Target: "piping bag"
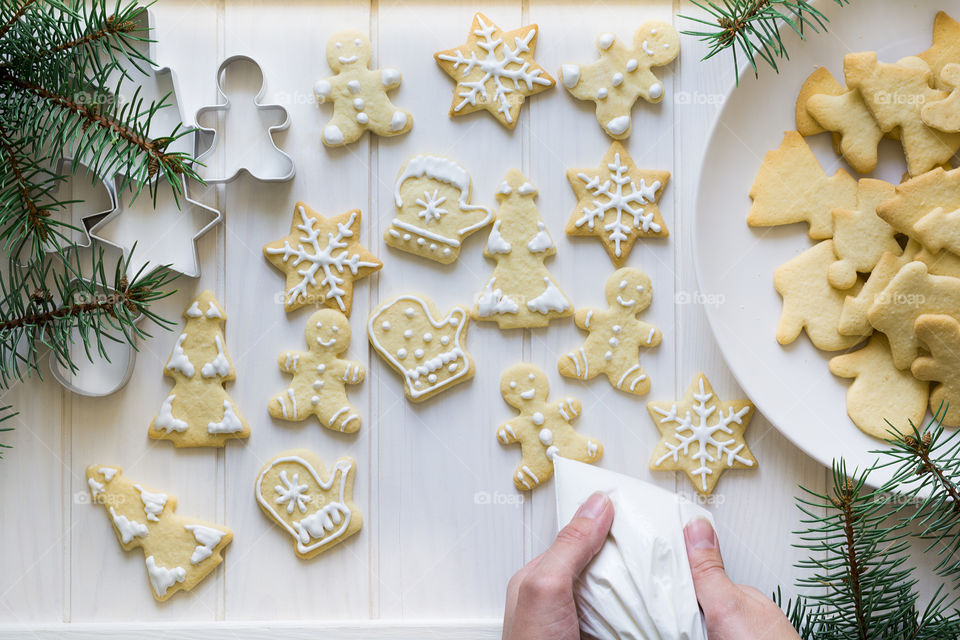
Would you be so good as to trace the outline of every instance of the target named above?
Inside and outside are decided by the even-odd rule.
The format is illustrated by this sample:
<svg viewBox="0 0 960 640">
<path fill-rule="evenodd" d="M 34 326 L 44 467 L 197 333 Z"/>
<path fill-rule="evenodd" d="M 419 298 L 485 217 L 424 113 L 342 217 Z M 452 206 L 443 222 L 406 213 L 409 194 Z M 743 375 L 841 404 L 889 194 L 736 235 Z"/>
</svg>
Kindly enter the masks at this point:
<svg viewBox="0 0 960 640">
<path fill-rule="evenodd" d="M 628 640 L 707 640 L 706 632 L 695 594 L 683 536 L 683 526 L 699 516 L 713 522 L 710 512 L 684 497 L 631 477 L 558 456 L 554 460 L 558 528 L 565 526 L 588 496 L 598 491 L 607 494 L 613 503 L 615 514 L 611 530 L 602 548 L 583 572 L 574 589 L 582 634 L 589 638 Z"/>
</svg>

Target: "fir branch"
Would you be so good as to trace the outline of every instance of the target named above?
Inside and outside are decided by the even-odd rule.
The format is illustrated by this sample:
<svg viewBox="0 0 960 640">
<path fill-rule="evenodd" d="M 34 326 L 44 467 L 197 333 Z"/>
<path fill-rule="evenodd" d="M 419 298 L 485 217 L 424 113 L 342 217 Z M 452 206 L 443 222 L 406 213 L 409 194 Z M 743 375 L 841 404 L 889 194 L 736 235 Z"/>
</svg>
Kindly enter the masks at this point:
<svg viewBox="0 0 960 640">
<path fill-rule="evenodd" d="M 678 17 L 706 26 L 703 30 L 688 30 L 681 33 L 694 36 L 709 46 L 708 53 L 701 59 L 706 60 L 728 49 L 732 51 L 737 83 L 739 79 L 738 51 L 748 59 L 756 76 L 760 75 L 756 59 L 759 58 L 779 74 L 778 59 L 790 59 L 779 30 L 782 25 L 789 26 L 802 40 L 806 39 L 805 28 L 817 33 L 826 30 L 828 19 L 814 7 L 810 0 L 703 0 L 691 0 L 694 5 L 706 12 L 707 18 L 682 15 Z M 833 0 L 840 6 L 848 4 L 850 0 Z"/>
<path fill-rule="evenodd" d="M 10 29 L 19 22 L 20 18 L 24 16 L 29 9 L 38 1 L 36 0 L 24 0 L 20 7 L 8 18 L 0 28 L 0 40 L 10 31 Z M 0 408 L 1 411 L 6 408 Z"/>
<path fill-rule="evenodd" d="M 0 407 L 0 424 L 6 422 L 16 416 L 19 413 L 12 411 L 12 405 L 8 405 Z M 3 449 L 12 449 L 12 446 L 4 443 L 0 443 L 0 459 L 3 459 Z M 13 431 L 13 427 L 0 427 L 0 433 L 4 433 Z"/>
</svg>

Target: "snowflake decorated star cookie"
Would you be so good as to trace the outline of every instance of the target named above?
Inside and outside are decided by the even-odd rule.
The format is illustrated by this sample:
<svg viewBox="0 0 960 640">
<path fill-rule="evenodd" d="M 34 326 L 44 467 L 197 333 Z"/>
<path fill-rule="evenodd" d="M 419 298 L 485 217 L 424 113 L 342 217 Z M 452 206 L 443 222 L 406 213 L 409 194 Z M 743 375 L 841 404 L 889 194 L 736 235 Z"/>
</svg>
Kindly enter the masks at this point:
<svg viewBox="0 0 960 640">
<path fill-rule="evenodd" d="M 326 54 L 328 64 L 335 75 L 317 82 L 314 87 L 314 94 L 319 103 L 332 102 L 334 106 L 333 119 L 324 127 L 321 138 L 324 144 L 333 148 L 354 142 L 367 130 L 379 136 L 394 136 L 406 133 L 412 128 L 413 118 L 411 114 L 394 106 L 387 96 L 387 92 L 398 87 L 402 77 L 398 70 L 391 68 L 376 70 L 368 69 L 371 58 L 371 45 L 366 33 L 352 30 L 335 33 L 327 43 Z"/>
<path fill-rule="evenodd" d="M 105 506 L 122 548 L 129 551 L 139 547 L 143 550 L 149 582 L 156 600 L 165 601 L 181 590 L 191 590 L 222 562 L 222 552 L 232 540 L 233 534 L 230 529 L 176 515 L 176 497 L 149 489 L 124 477 L 121 468 L 113 466 L 91 465 L 86 469 L 86 477 L 93 504 Z"/>
<path fill-rule="evenodd" d="M 286 237 L 263 246 L 264 256 L 276 267 L 287 273 L 283 307 L 289 312 L 310 304 L 323 304 L 349 315 L 351 308 L 354 281 L 381 269 L 382 263 L 358 242 L 362 214 L 356 209 L 332 218 L 326 218 L 299 201 L 295 206 L 290 232 Z"/>
<path fill-rule="evenodd" d="M 223 446 L 228 439 L 249 437 L 250 429 L 242 414 L 224 388 L 225 383 L 235 379 L 235 371 L 226 351 L 223 325 L 226 319 L 225 312 L 210 290 L 206 290 L 184 312 L 186 323 L 164 368 L 164 374 L 174 380 L 174 386 L 163 402 L 149 429 L 150 438 L 170 440 L 177 447 Z"/>
<path fill-rule="evenodd" d="M 263 467 L 257 479 L 255 490 L 256 498 L 264 512 L 293 538 L 296 554 L 302 559 L 310 559 L 342 542 L 359 531 L 362 525 L 362 515 L 352 500 L 354 478 L 356 474 L 356 461 L 349 457 L 338 458 L 329 474 L 319 456 L 307 450 L 292 450 L 275 457 Z"/>
<path fill-rule="evenodd" d="M 667 237 L 669 233 L 657 204 L 670 177 L 670 172 L 638 169 L 622 144 L 615 141 L 607 151 L 599 167 L 583 169 L 567 169 L 567 178 L 578 200 L 577 205 L 566 226 L 566 234 L 573 236 L 595 236 L 599 238 L 613 261 L 618 267 L 625 263 L 636 238 Z"/>
<path fill-rule="evenodd" d="M 603 33 L 596 39 L 601 59 L 586 65 L 564 64 L 561 69 L 561 79 L 567 90 L 577 99 L 595 101 L 597 119 L 606 133 L 616 139 L 626 139 L 631 133 L 631 109 L 639 96 L 652 103 L 660 102 L 664 96 L 664 87 L 650 67 L 666 65 L 678 57 L 680 41 L 676 30 L 669 24 L 658 21 L 650 21 L 641 26 L 635 34 L 633 44 L 620 42 L 612 33 Z"/>
<path fill-rule="evenodd" d="M 718 399 L 705 375 L 700 373 L 695 378 L 683 400 L 676 402 L 651 402 L 646 406 L 661 435 L 650 460 L 650 469 L 657 471 L 684 471 L 700 494 L 709 495 L 725 469 L 755 469 L 758 463 L 744 441 L 744 433 L 754 413 L 754 405 L 747 400 L 729 401 L 725 402 Z"/>
<path fill-rule="evenodd" d="M 435 53 L 434 57 L 441 68 L 457 82 L 450 111 L 451 117 L 486 109 L 505 126 L 514 129 L 525 98 L 550 88 L 556 83 L 533 59 L 538 35 L 538 26 L 534 24 L 503 33 L 489 18 L 478 12 L 474 17 L 467 42 L 455 48 Z"/>
</svg>

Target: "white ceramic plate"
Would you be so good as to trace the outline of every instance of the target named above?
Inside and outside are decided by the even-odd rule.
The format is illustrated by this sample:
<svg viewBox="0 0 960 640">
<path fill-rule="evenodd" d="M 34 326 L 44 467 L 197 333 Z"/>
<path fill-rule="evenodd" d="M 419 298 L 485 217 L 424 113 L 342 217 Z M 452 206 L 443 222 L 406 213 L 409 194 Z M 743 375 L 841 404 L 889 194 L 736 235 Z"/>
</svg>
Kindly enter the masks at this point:
<svg viewBox="0 0 960 640">
<path fill-rule="evenodd" d="M 826 466 L 842 455 L 850 468 L 869 466 L 877 457 L 869 452 L 884 444 L 860 432 L 846 416 L 845 395 L 850 381 L 834 377 L 827 368 L 831 354 L 815 349 L 804 332 L 792 345 L 780 346 L 774 338 L 782 303 L 772 283 L 775 268 L 810 247 L 806 223 L 765 229 L 749 229 L 745 219 L 751 203 L 748 193 L 766 152 L 779 147 L 785 130 L 795 130 L 794 103 L 803 81 L 817 66 L 825 66 L 842 82 L 842 58 L 850 51 L 876 50 L 881 61 L 892 62 L 930 47 L 933 19 L 939 7 L 958 13 L 957 8 L 932 3 L 885 3 L 882 12 L 869 2 L 856 2 L 840 10 L 823 1 L 819 4 L 830 18 L 829 33 L 812 36 L 806 43 L 787 37 L 792 59 L 782 66 L 780 76 L 764 68 L 758 81 L 749 70 L 741 74 L 741 84 L 729 94 L 707 145 L 697 192 L 694 232 L 695 264 L 701 293 L 723 302 L 705 307 L 712 330 L 733 373 L 760 411 L 792 442 Z M 906 168 L 899 142 L 883 140 L 876 177 L 897 183 Z M 857 176 L 833 151 L 828 132 L 806 139 L 829 175 L 841 167 Z M 872 483 L 884 477 L 878 473 Z"/>
</svg>

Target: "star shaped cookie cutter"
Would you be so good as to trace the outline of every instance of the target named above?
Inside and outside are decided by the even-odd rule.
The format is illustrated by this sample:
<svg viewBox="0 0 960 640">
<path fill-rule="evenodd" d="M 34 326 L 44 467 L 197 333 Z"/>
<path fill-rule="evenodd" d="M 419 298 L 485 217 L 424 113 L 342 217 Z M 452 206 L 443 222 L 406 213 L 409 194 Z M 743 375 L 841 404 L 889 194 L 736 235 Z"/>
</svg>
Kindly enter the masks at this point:
<svg viewBox="0 0 960 640">
<path fill-rule="evenodd" d="M 217 73 L 217 94 L 222 103 L 201 107 L 196 114 L 197 127 L 196 144 L 196 161 L 199 166 L 216 153 L 220 136 L 217 129 L 202 126 L 200 123 L 206 114 L 227 114 L 233 107 L 224 87 L 229 67 L 238 63 L 252 65 L 252 70 L 260 75 L 260 86 L 253 100 L 253 104 L 260 116 L 272 111 L 278 111 L 284 119 L 280 124 L 266 126 L 266 136 L 274 151 L 286 161 L 276 173 L 260 175 L 257 169 L 249 167 L 247 161 L 237 162 L 231 173 L 229 169 L 222 171 L 227 175 L 213 176 L 203 176 L 204 181 L 212 184 L 233 182 L 241 173 L 245 172 L 255 179 L 265 182 L 282 182 L 291 180 L 295 175 L 295 165 L 293 159 L 277 145 L 273 137 L 275 132 L 286 130 L 290 125 L 290 117 L 287 109 L 280 104 L 262 104 L 261 100 L 265 92 L 266 87 L 261 66 L 252 58 L 245 55 L 239 54 L 228 57 L 221 63 Z M 230 142 L 235 149 L 249 148 L 243 139 Z M 201 146 L 203 142 L 208 142 L 206 147 Z M 247 140 L 254 139 L 248 136 Z"/>
</svg>

